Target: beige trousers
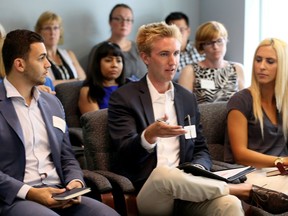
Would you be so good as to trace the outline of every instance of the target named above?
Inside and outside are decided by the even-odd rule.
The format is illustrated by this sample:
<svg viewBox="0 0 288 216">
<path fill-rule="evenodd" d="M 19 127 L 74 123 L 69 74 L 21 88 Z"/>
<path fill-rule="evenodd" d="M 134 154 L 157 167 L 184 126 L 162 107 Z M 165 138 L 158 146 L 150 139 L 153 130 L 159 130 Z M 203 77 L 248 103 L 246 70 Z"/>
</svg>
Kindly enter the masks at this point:
<svg viewBox="0 0 288 216">
<path fill-rule="evenodd" d="M 228 186 L 225 182 L 188 174 L 177 168 L 161 167 L 157 167 L 153 171 L 141 189 L 137 197 L 137 203 L 140 216 L 166 216 L 173 214 L 174 204 L 174 199 L 179 199 L 184 201 L 177 202 L 177 208 L 181 206 L 181 215 L 191 215 L 195 216 L 198 215 L 205 216 L 203 215 L 216 216 L 243 216 L 244 212 L 242 208 L 241 202 L 237 197 L 230 195 Z"/>
</svg>

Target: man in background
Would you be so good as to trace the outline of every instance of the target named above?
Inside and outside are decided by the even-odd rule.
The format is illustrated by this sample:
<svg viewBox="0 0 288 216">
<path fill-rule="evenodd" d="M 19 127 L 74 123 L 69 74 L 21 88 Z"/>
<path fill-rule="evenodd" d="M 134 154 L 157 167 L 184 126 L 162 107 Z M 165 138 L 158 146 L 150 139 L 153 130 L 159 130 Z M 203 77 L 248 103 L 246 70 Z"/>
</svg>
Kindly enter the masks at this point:
<svg viewBox="0 0 288 216">
<path fill-rule="evenodd" d="M 181 12 L 172 12 L 165 18 L 165 22 L 169 25 L 174 24 L 178 27 L 182 35 L 181 51 L 180 56 L 179 65 L 173 80 L 177 82 L 180 74 L 183 68 L 187 65 L 194 63 L 196 63 L 205 59 L 205 55 L 200 55 L 197 50 L 194 46 L 192 41 L 189 40 L 190 34 L 191 34 L 191 30 L 189 26 L 189 19 L 187 15 Z"/>
</svg>

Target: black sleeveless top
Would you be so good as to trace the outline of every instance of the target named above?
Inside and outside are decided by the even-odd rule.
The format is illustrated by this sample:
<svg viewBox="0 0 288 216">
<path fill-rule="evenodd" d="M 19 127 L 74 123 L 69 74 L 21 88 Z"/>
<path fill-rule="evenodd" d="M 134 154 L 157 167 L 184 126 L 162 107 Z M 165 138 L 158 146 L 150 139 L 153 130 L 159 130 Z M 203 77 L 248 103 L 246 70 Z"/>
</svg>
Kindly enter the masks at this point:
<svg viewBox="0 0 288 216">
<path fill-rule="evenodd" d="M 56 80 L 66 80 L 73 79 L 75 78 L 73 73 L 71 69 L 59 52 L 57 49 L 57 53 L 61 59 L 63 65 L 58 65 L 52 60 L 48 59 L 51 65 L 51 69 L 53 73 Z"/>
</svg>

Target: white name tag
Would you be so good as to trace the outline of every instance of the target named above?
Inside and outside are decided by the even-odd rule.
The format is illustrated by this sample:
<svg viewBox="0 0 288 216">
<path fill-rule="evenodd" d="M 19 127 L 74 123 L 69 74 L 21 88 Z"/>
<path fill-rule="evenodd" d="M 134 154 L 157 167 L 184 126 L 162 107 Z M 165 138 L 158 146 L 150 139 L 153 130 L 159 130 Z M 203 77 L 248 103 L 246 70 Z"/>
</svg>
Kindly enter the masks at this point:
<svg viewBox="0 0 288 216">
<path fill-rule="evenodd" d="M 53 126 L 60 129 L 64 134 L 66 129 L 66 124 L 65 120 L 62 119 L 62 118 L 55 116 L 53 116 Z"/>
<path fill-rule="evenodd" d="M 187 132 L 185 135 L 185 139 L 186 139 L 196 138 L 196 130 L 195 125 L 191 125 L 187 126 L 184 126 L 184 128 Z"/>
<path fill-rule="evenodd" d="M 215 89 L 215 82 L 211 80 L 203 79 L 201 79 L 200 82 L 201 88 L 210 89 Z"/>
</svg>

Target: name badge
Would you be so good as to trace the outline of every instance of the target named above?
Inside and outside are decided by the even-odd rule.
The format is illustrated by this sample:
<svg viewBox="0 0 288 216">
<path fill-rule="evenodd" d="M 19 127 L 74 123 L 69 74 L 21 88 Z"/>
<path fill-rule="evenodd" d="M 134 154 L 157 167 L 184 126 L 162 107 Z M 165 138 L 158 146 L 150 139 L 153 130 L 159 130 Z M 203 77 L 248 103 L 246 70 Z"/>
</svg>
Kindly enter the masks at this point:
<svg viewBox="0 0 288 216">
<path fill-rule="evenodd" d="M 196 129 L 195 125 L 191 125 L 187 126 L 184 126 L 184 128 L 187 132 L 185 135 L 185 139 L 197 138 L 196 137 Z"/>
<path fill-rule="evenodd" d="M 211 80 L 203 79 L 201 79 L 200 82 L 201 88 L 208 89 L 215 89 L 215 82 Z"/>
<path fill-rule="evenodd" d="M 55 116 L 53 116 L 53 126 L 60 129 L 64 134 L 66 129 L 66 124 L 65 120 L 62 119 L 62 118 Z"/>
</svg>

